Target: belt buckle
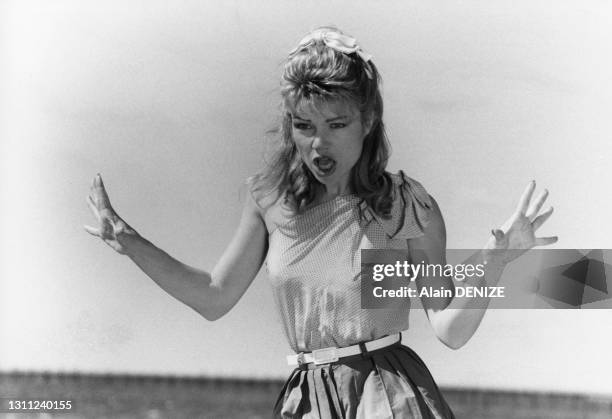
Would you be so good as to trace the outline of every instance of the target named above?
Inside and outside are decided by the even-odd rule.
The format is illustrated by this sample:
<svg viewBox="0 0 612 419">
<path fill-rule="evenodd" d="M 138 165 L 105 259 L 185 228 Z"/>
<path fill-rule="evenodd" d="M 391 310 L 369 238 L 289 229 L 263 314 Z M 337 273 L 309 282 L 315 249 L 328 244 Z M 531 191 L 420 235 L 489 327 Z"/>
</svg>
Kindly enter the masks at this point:
<svg viewBox="0 0 612 419">
<path fill-rule="evenodd" d="M 297 354 L 297 365 L 300 367 L 306 363 L 305 359 L 305 355 L 304 352 L 299 352 L 301 353 Z"/>
<path fill-rule="evenodd" d="M 329 347 L 327 348 L 318 349 L 312 351 L 312 355 L 314 360 L 314 364 L 317 365 L 325 364 L 338 361 L 339 359 L 337 352 L 337 347 Z"/>
</svg>

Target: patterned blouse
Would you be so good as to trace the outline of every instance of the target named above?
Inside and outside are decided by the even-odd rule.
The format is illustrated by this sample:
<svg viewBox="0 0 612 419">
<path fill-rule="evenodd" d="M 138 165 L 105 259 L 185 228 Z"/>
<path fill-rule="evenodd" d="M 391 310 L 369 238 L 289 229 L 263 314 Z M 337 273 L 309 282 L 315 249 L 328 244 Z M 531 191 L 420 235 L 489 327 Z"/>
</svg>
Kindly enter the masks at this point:
<svg viewBox="0 0 612 419">
<path fill-rule="evenodd" d="M 263 210 L 269 233 L 269 245 L 266 264 L 272 291 L 287 339 L 295 352 L 308 351 L 331 346 L 343 347 L 378 338 L 408 329 L 409 306 L 406 302 L 382 309 L 361 309 L 360 273 L 360 249 L 408 249 L 406 240 L 424 235 L 432 203 L 431 198 L 420 183 L 400 172 L 391 175 L 393 182 L 393 202 L 390 219 L 385 219 L 375 214 L 361 198 L 351 194 L 341 195 L 310 208 L 297 216 L 281 208 L 280 200 Z M 270 217 L 271 211 L 281 215 Z M 360 219 L 360 209 L 364 217 Z"/>
</svg>

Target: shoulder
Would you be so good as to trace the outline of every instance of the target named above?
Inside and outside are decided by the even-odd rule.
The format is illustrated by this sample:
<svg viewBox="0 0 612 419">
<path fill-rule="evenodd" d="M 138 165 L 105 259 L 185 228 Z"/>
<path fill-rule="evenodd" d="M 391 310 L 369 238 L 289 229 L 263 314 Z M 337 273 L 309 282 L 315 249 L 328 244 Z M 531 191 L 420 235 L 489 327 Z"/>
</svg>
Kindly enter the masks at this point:
<svg viewBox="0 0 612 419">
<path fill-rule="evenodd" d="M 431 207 L 428 211 L 426 224 L 423 227 L 421 234 L 412 238 L 412 240 L 408 240 L 408 246 L 410 250 L 411 257 L 416 258 L 413 260 L 424 260 L 428 263 L 438 263 L 445 264 L 446 238 L 446 230 L 444 220 L 438 204 L 430 194 Z"/>
<path fill-rule="evenodd" d="M 245 206 L 252 211 L 256 212 L 265 223 L 270 234 L 282 220 L 284 215 L 279 204 L 282 200 L 280 194 L 275 190 L 268 190 L 260 185 L 253 175 L 244 181 L 247 190 Z"/>
<path fill-rule="evenodd" d="M 441 239 L 445 240 L 446 236 L 445 223 L 439 206 L 436 200 L 430 195 L 428 195 L 431 201 L 431 205 L 428 216 L 428 223 L 425 227 L 423 237 L 425 238 L 437 240 Z"/>
<path fill-rule="evenodd" d="M 247 190 L 246 197 L 246 204 L 256 207 L 261 214 L 263 216 L 268 209 L 278 200 L 278 192 L 268 190 L 258 181 L 257 176 L 249 176 L 243 183 Z"/>
<path fill-rule="evenodd" d="M 420 182 L 408 176 L 401 170 L 396 174 L 392 174 L 394 181 L 398 186 L 400 193 L 407 200 L 406 209 L 409 213 L 408 218 L 412 217 L 419 226 L 419 232 L 412 237 L 421 241 L 440 241 L 445 242 L 446 236 L 445 224 L 440 207 L 435 199 Z"/>
<path fill-rule="evenodd" d="M 400 170 L 396 173 L 389 173 L 393 183 L 395 196 L 394 199 L 403 198 L 411 200 L 425 208 L 431 209 L 433 205 L 433 199 L 425 188 L 422 183 L 413 178 L 408 176 L 403 170 Z"/>
<path fill-rule="evenodd" d="M 396 173 L 387 173 L 392 182 L 392 201 L 391 216 L 389 220 L 379 220 L 382 224 L 389 237 L 394 238 L 410 239 L 422 236 L 426 234 L 427 227 L 433 222 L 437 222 L 440 214 L 438 205 L 422 184 L 418 181 L 408 176 L 401 169 Z"/>
</svg>

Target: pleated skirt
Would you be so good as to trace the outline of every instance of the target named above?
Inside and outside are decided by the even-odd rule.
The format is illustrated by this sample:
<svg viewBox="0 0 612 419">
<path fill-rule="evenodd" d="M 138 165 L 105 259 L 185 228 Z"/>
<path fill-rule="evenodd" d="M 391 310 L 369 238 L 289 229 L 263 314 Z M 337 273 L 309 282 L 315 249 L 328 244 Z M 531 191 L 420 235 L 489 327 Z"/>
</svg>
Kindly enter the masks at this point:
<svg viewBox="0 0 612 419">
<path fill-rule="evenodd" d="M 427 367 L 417 354 L 408 347 L 398 343 L 388 347 L 362 355 L 345 358 L 335 363 L 314 367 L 303 366 L 294 370 L 286 382 L 275 404 L 274 418 L 308 418 L 385 419 L 389 418 L 448 419 L 455 417 L 444 399 Z"/>
</svg>

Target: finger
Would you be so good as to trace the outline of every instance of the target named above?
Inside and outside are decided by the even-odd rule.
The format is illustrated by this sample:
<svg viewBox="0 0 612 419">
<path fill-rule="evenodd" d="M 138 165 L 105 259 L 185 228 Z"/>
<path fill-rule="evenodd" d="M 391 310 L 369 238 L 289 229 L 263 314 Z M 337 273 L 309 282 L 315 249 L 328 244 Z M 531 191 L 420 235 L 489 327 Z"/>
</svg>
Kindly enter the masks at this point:
<svg viewBox="0 0 612 419">
<path fill-rule="evenodd" d="M 84 229 L 90 234 L 97 237 L 101 237 L 100 231 L 97 229 L 93 227 L 87 225 L 83 225 Z"/>
<path fill-rule="evenodd" d="M 535 188 L 536 183 L 533 179 L 528 185 L 522 195 L 519 201 L 519 203 L 517 207 L 517 212 L 524 215 L 527 210 L 532 195 Z"/>
<path fill-rule="evenodd" d="M 553 237 L 548 237 L 536 238 L 535 241 L 535 246 L 543 246 L 547 245 L 552 244 L 558 241 L 558 237 L 556 236 L 551 236 Z"/>
<path fill-rule="evenodd" d="M 526 215 L 529 219 L 533 222 L 533 221 L 539 212 L 543 204 L 547 198 L 549 193 L 547 189 L 545 189 L 538 197 L 536 201 L 533 204 Z"/>
<path fill-rule="evenodd" d="M 92 212 L 97 219 L 99 222 L 100 220 L 100 215 L 98 210 L 90 194 L 87 198 L 86 200 L 89 207 Z"/>
<path fill-rule="evenodd" d="M 94 179 L 95 183 L 95 184 L 97 187 L 101 187 L 103 190 L 105 187 L 100 173 L 97 173 Z"/>
<path fill-rule="evenodd" d="M 552 215 L 553 211 L 553 207 L 550 207 L 548 210 L 537 217 L 533 220 L 532 225 L 533 230 L 535 231 L 540 228 L 543 223 Z"/>
<path fill-rule="evenodd" d="M 99 177 L 99 173 L 92 178 L 92 181 L 90 187 L 90 191 L 93 192 L 100 186 L 100 183 L 98 179 Z"/>
<path fill-rule="evenodd" d="M 112 209 L 108 195 L 106 191 L 100 174 L 97 174 L 94 180 L 94 192 L 98 206 L 98 208 L 103 209 Z"/>
</svg>

